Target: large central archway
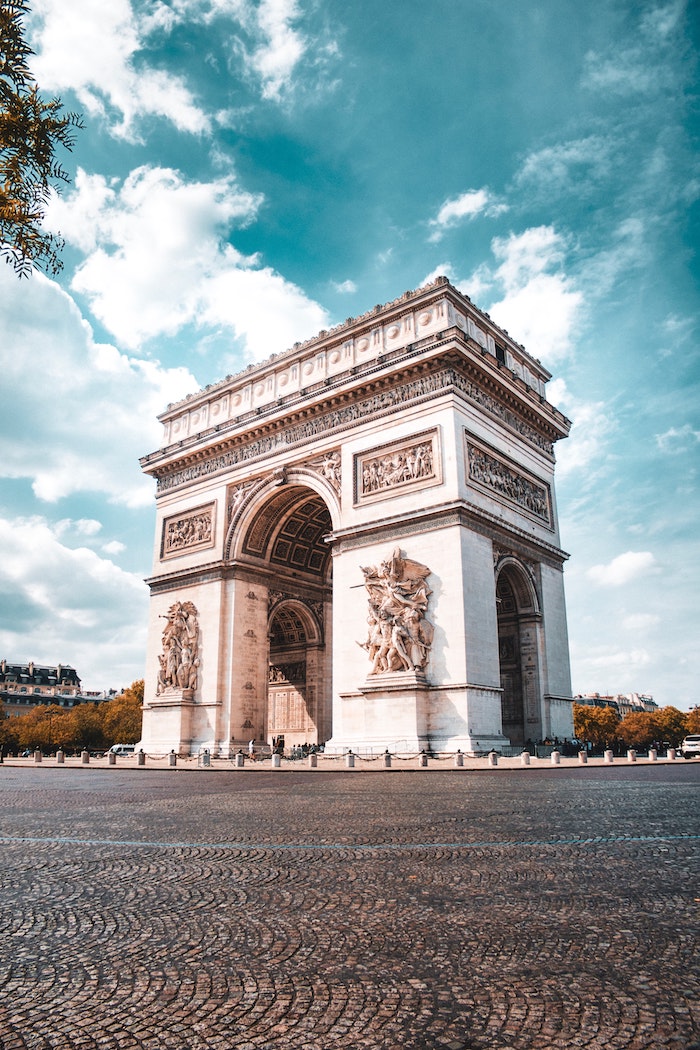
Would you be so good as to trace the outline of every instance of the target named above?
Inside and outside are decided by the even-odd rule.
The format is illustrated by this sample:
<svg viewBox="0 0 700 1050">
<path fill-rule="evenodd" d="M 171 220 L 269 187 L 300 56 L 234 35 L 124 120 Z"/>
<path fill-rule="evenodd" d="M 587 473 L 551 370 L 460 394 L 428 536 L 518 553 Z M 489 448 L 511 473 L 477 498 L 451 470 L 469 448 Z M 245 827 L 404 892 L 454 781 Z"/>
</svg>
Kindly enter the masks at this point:
<svg viewBox="0 0 700 1050">
<path fill-rule="evenodd" d="M 328 539 L 333 527 L 329 509 L 321 496 L 303 484 L 286 483 L 261 493 L 241 524 L 238 555 L 249 571 L 255 566 L 256 585 L 266 591 L 268 617 L 265 641 L 266 651 L 258 654 L 266 669 L 264 708 L 260 722 L 265 741 L 270 744 L 283 742 L 286 748 L 303 744 L 321 744 L 332 735 L 332 700 L 331 685 L 332 559 Z"/>
</svg>

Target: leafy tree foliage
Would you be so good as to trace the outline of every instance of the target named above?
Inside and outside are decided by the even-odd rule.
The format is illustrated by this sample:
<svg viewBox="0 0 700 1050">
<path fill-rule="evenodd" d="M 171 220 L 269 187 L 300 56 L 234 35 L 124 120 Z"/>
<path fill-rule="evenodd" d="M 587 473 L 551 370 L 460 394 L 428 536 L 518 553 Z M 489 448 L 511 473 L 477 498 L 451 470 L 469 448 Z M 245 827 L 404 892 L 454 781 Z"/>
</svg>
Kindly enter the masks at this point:
<svg viewBox="0 0 700 1050">
<path fill-rule="evenodd" d="M 138 680 L 113 699 L 99 704 L 85 703 L 67 709 L 58 705 L 38 706 L 20 716 L 0 722 L 0 745 L 5 741 L 5 751 L 19 749 L 39 750 L 48 753 L 58 749 L 100 751 L 116 743 L 135 743 L 141 738 L 141 727 L 144 681 Z"/>
<path fill-rule="evenodd" d="M 656 713 L 644 712 L 633 712 L 626 714 L 619 726 L 619 735 L 627 747 L 645 749 L 661 738 L 661 730 Z"/>
<path fill-rule="evenodd" d="M 111 743 L 135 743 L 141 738 L 142 710 L 144 691 L 144 679 L 134 682 L 118 696 L 106 704 L 101 705 L 103 717 L 103 731 L 106 739 Z"/>
<path fill-rule="evenodd" d="M 27 276 L 35 265 L 54 275 L 63 265 L 58 254 L 63 246 L 62 239 L 46 232 L 41 226 L 50 192 L 70 180 L 55 156 L 58 146 L 71 150 L 74 142 L 74 129 L 82 127 L 82 120 L 74 113 L 65 113 L 60 99 L 55 98 L 47 102 L 41 96 L 29 68 L 28 59 L 33 53 L 24 40 L 23 19 L 29 9 L 27 0 L 1 0 L 0 5 L 0 253 L 19 276 Z"/>
<path fill-rule="evenodd" d="M 700 719 L 697 731 L 692 729 L 690 723 L 691 712 L 684 713 L 672 706 L 664 706 L 654 713 L 659 729 L 658 740 L 668 744 L 673 747 L 677 747 L 681 744 L 683 739 L 688 733 L 700 731 Z"/>
<path fill-rule="evenodd" d="M 620 721 L 617 711 L 610 707 L 599 708 L 585 705 L 573 704 L 574 730 L 576 738 L 591 745 L 594 749 L 608 749 L 617 741 Z"/>
<path fill-rule="evenodd" d="M 687 734 L 696 734 L 700 733 L 700 707 L 696 707 L 685 715 L 686 730 Z"/>
</svg>

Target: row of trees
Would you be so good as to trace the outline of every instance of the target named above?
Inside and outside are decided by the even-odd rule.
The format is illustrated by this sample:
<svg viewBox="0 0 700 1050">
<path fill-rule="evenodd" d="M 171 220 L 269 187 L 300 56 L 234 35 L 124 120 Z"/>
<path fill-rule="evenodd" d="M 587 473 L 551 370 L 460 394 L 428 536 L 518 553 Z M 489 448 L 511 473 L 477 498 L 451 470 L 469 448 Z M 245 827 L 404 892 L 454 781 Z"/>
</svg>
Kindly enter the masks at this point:
<svg viewBox="0 0 700 1050">
<path fill-rule="evenodd" d="M 142 708 L 144 692 L 144 681 L 139 679 L 112 700 L 99 703 L 84 703 L 71 708 L 65 708 L 58 705 L 38 706 L 17 717 L 7 717 L 0 706 L 0 746 L 5 753 L 14 753 L 27 749 L 49 753 L 58 750 L 103 750 L 115 743 L 136 743 L 141 737 Z"/>
<path fill-rule="evenodd" d="M 656 743 L 677 748 L 685 736 L 691 733 L 700 733 L 700 708 L 685 713 L 672 706 L 663 707 L 653 712 L 629 712 L 622 720 L 614 708 L 573 704 L 575 738 L 597 750 L 611 749 L 615 750 L 621 747 L 644 750 Z"/>
</svg>

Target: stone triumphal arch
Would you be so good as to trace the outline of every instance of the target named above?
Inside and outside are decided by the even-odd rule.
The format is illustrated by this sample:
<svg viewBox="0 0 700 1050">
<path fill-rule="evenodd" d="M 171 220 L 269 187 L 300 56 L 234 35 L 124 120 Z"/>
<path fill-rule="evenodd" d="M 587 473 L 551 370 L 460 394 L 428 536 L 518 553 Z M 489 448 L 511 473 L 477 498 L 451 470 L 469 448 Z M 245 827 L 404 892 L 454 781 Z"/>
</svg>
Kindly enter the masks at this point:
<svg viewBox="0 0 700 1050">
<path fill-rule="evenodd" d="M 560 549 L 554 489 L 554 443 L 568 434 L 569 423 L 546 399 L 547 370 L 442 277 L 434 282 L 191 396 L 162 414 L 163 445 L 141 463 L 157 482 L 157 515 L 142 743 L 146 750 L 230 754 L 246 742 L 325 743 L 327 750 L 481 750 L 572 733 L 570 677 L 562 569 L 567 555 Z"/>
</svg>

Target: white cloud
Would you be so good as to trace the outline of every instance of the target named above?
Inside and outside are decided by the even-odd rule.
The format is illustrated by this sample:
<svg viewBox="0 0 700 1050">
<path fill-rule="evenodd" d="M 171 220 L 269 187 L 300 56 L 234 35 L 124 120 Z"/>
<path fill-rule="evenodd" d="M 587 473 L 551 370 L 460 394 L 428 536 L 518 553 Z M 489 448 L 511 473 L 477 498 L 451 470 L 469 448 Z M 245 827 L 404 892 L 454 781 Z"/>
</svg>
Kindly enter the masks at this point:
<svg viewBox="0 0 700 1050">
<path fill-rule="evenodd" d="M 342 294 L 354 294 L 357 290 L 357 285 L 350 278 L 342 282 L 332 282 L 332 286 L 337 293 Z"/>
<path fill-rule="evenodd" d="M 86 688 L 106 688 L 126 685 L 143 674 L 148 596 L 147 589 L 138 575 L 125 572 L 93 551 L 83 547 L 71 548 L 64 546 L 47 520 L 39 516 L 25 518 L 0 516 L 0 548 L 4 551 L 0 567 L 0 651 L 9 658 L 50 663 L 62 662 L 75 666 Z M 104 681 L 105 667 L 111 674 L 120 676 L 118 681 Z"/>
<path fill-rule="evenodd" d="M 504 297 L 490 306 L 490 314 L 501 327 L 513 332 L 533 356 L 550 363 L 564 357 L 570 350 L 572 337 L 583 301 L 583 295 L 561 269 L 565 258 L 566 242 L 552 227 L 537 227 L 503 238 L 497 238 L 491 243 L 494 254 L 501 262 L 492 276 L 505 290 Z"/>
<path fill-rule="evenodd" d="M 638 613 L 625 616 L 622 620 L 622 625 L 624 629 L 637 633 L 645 633 L 660 623 L 661 619 L 658 615 L 649 613 Z"/>
<path fill-rule="evenodd" d="M 586 402 L 571 395 L 563 378 L 556 378 L 548 384 L 547 399 L 569 417 L 572 421 L 572 427 L 568 439 L 556 445 L 557 475 L 561 480 L 572 474 L 586 469 L 589 476 L 591 467 L 595 467 L 603 461 L 605 448 L 616 428 L 616 422 L 608 406 L 603 402 Z"/>
<path fill-rule="evenodd" d="M 695 430 L 689 422 L 680 427 L 672 427 L 663 433 L 655 435 L 656 444 L 660 451 L 667 454 L 677 454 L 686 453 L 695 449 L 700 441 L 700 430 Z"/>
<path fill-rule="evenodd" d="M 611 95 L 651 95 L 673 87 L 677 64 L 673 50 L 677 32 L 681 28 L 686 5 L 684 0 L 672 0 L 672 2 L 649 5 L 641 15 L 638 27 L 624 40 L 618 37 L 613 46 L 604 52 L 590 51 L 585 57 L 582 81 L 584 87 Z"/>
<path fill-rule="evenodd" d="M 598 178 L 608 173 L 612 145 L 609 140 L 598 135 L 592 135 L 581 139 L 569 141 L 535 151 L 528 155 L 516 177 L 516 182 L 520 184 L 524 183 L 541 189 L 547 193 L 551 193 L 553 188 L 560 187 L 571 188 L 572 179 L 576 181 L 579 192 L 582 178 Z"/>
<path fill-rule="evenodd" d="M 73 300 L 54 283 L 37 273 L 28 281 L 18 282 L 7 266 L 0 269 L 0 328 L 7 334 L 0 347 L 0 366 L 3 374 L 4 408 L 0 423 L 3 447 L 0 476 L 31 479 L 36 497 L 52 503 L 77 492 L 102 492 L 112 502 L 135 506 L 148 504 L 152 499 L 152 482 L 141 475 L 137 458 L 158 446 L 161 432 L 155 417 L 168 402 L 178 400 L 200 386 L 186 368 L 165 369 L 156 363 L 132 360 L 107 344 L 95 344 L 90 326 L 83 320 Z M 98 526 L 90 518 L 59 522 L 56 535 L 95 535 Z"/>
<path fill-rule="evenodd" d="M 123 346 L 136 351 L 142 342 L 163 335 L 173 335 L 187 324 L 225 326 L 245 342 L 249 355 L 261 359 L 329 325 L 326 312 L 299 289 L 268 268 L 256 268 L 257 257 L 244 257 L 223 239 L 232 225 L 244 226 L 255 217 L 262 198 L 241 190 L 231 175 L 207 183 L 189 182 L 172 169 L 143 166 L 131 172 L 122 184 L 79 171 L 74 192 L 61 199 L 53 198 L 47 220 L 52 230 L 60 229 L 65 239 L 89 252 L 73 277 L 72 288 L 86 295 L 95 315 Z"/>
<path fill-rule="evenodd" d="M 63 94 L 70 89 L 77 95 L 82 109 L 90 115 L 103 117 L 110 123 L 114 134 L 127 138 L 137 138 L 135 126 L 138 119 L 149 114 L 165 118 L 181 131 L 199 133 L 208 130 L 209 120 L 198 106 L 181 78 L 136 60 L 144 44 L 144 26 L 140 25 L 129 0 L 112 0 L 105 4 L 96 4 L 91 0 L 72 0 L 69 4 L 55 0 L 33 0 L 33 43 L 36 53 L 32 63 L 34 74 L 44 90 Z M 144 24 L 146 29 L 153 28 L 153 21 Z"/>
<path fill-rule="evenodd" d="M 475 190 L 469 190 L 455 198 L 448 199 L 442 205 L 435 219 L 431 220 L 429 225 L 436 228 L 429 238 L 432 242 L 439 240 L 446 229 L 458 224 L 464 220 L 470 221 L 482 213 L 488 217 L 494 217 L 508 210 L 508 206 L 504 203 L 497 200 L 486 187 Z"/>
<path fill-rule="evenodd" d="M 601 586 L 614 587 L 625 585 L 649 574 L 658 571 L 655 558 L 651 552 L 645 551 L 638 552 L 629 551 L 614 558 L 610 563 L 595 565 L 587 570 L 587 577 Z"/>
</svg>

